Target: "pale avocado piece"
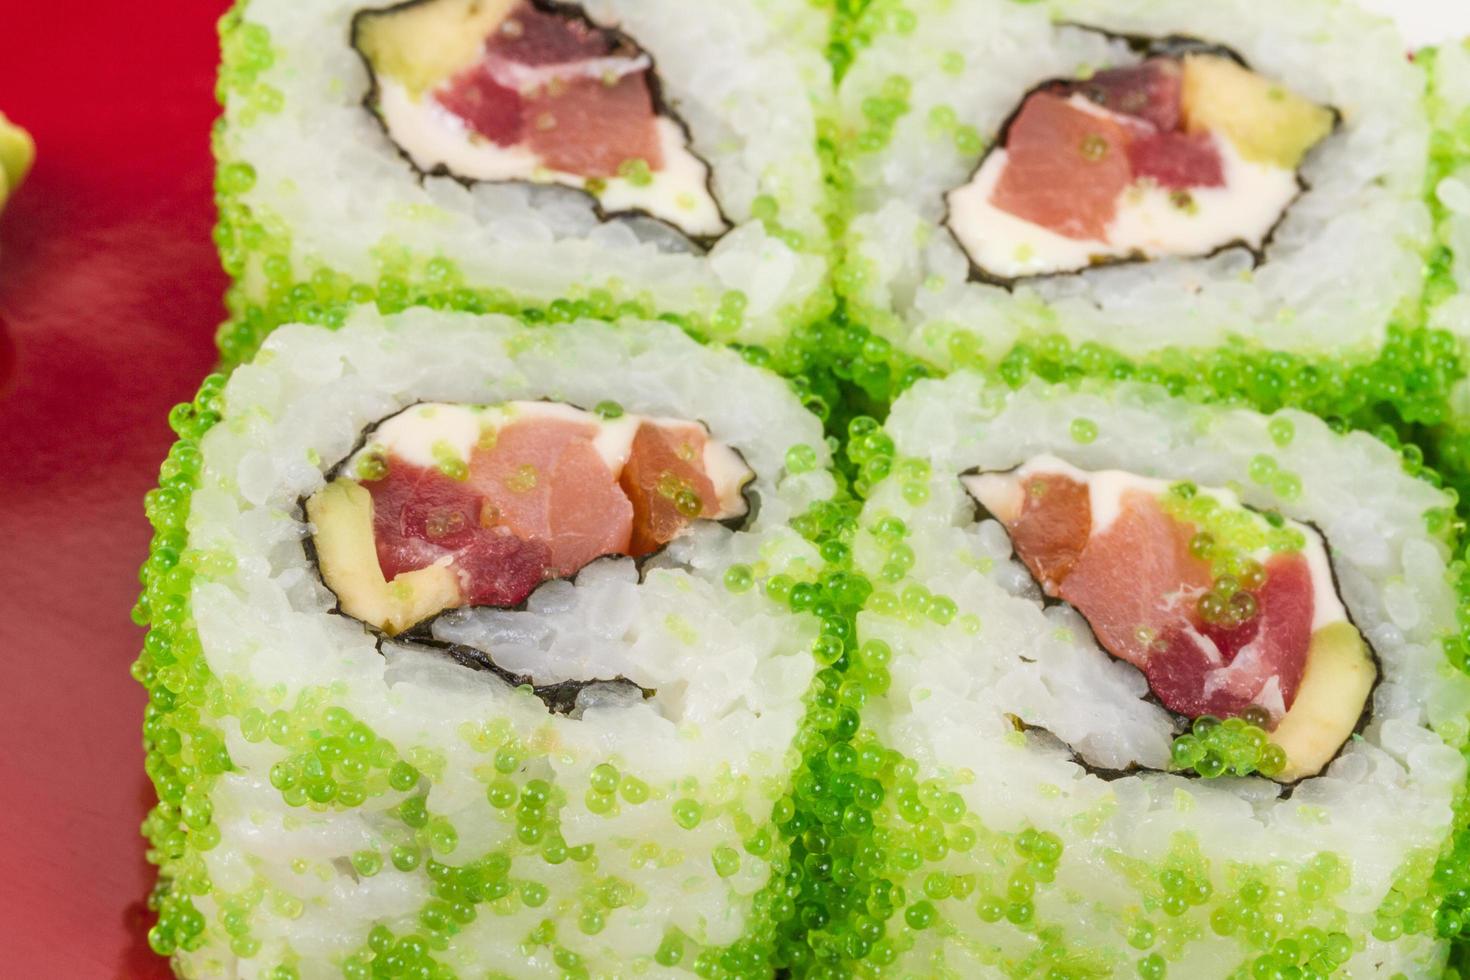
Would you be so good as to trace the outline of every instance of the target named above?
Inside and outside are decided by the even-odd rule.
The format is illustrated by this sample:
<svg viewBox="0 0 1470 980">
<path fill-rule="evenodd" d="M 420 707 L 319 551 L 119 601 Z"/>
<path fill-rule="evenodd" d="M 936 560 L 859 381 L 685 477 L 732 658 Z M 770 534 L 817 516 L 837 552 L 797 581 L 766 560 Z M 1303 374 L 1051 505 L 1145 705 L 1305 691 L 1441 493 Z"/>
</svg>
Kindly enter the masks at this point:
<svg viewBox="0 0 1470 980">
<path fill-rule="evenodd" d="M 1358 630 L 1350 623 L 1343 621 L 1322 627 L 1313 634 L 1302 681 L 1293 704 L 1271 735 L 1270 740 L 1286 751 L 1287 765 L 1275 778 L 1284 783 L 1317 774 L 1333 758 L 1357 725 L 1376 677 L 1376 667 Z"/>
<path fill-rule="evenodd" d="M 1308 151 L 1333 131 L 1335 120 L 1333 111 L 1309 100 L 1223 56 L 1189 55 L 1184 60 L 1181 100 L 1182 115 L 1189 133 L 1217 130 L 1227 137 L 1246 160 L 1295 170 Z"/>
<path fill-rule="evenodd" d="M 382 10 L 360 12 L 354 22 L 353 43 L 371 65 L 375 75 L 393 78 L 416 97 L 473 64 L 481 54 L 486 40 L 520 0 L 425 0 L 419 3 Z"/>
<path fill-rule="evenodd" d="M 391 583 L 384 579 L 374 545 L 372 499 L 368 491 L 356 482 L 340 478 L 314 494 L 306 503 L 306 515 L 315 528 L 314 539 L 320 572 L 324 583 L 337 595 L 343 612 L 392 636 L 446 609 L 457 608 L 462 602 L 457 576 L 448 565 L 433 565 L 395 576 Z"/>
<path fill-rule="evenodd" d="M 27 132 L 9 121 L 4 114 L 0 112 L 0 206 L 20 184 L 28 173 L 35 156 L 35 143 Z"/>
</svg>

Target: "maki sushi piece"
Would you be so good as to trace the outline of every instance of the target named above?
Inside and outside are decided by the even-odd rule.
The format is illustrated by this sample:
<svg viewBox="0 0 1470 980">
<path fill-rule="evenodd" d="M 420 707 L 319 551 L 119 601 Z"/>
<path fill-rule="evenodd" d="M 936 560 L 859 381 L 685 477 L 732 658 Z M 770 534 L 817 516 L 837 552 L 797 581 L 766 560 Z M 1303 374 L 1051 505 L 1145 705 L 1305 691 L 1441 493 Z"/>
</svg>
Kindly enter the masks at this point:
<svg viewBox="0 0 1470 980">
<path fill-rule="evenodd" d="M 1329 0 L 1265 6 L 1233 1 L 1203 8 L 1186 0 L 1124 5 L 1088 0 L 984 3 L 911 3 L 901 23 L 877 15 L 839 88 L 839 107 L 855 138 L 848 144 L 850 265 L 840 282 L 852 303 L 890 340 L 942 367 L 1003 358 L 1017 343 L 1056 333 L 1074 347 L 1089 343 L 1131 358 L 1149 358 L 1165 347 L 1187 351 L 1244 345 L 1308 356 L 1371 360 L 1390 342 L 1392 325 L 1418 326 L 1423 264 L 1433 242 L 1425 190 L 1430 126 L 1425 67 L 1406 58 L 1404 42 L 1389 21 Z"/>
<path fill-rule="evenodd" d="M 274 333 L 260 355 L 174 414 L 184 435 L 149 506 L 160 530 L 139 615 L 154 627 L 136 673 L 151 692 L 145 735 L 160 802 L 145 826 L 161 873 L 152 943 L 185 976 L 551 975 L 641 971 L 770 973 L 787 845 L 773 815 L 787 791 L 815 663 L 816 619 L 725 581 L 730 566 L 793 573 L 821 561 L 789 521 L 835 491 L 820 424 L 781 381 L 729 352 L 701 347 L 668 324 L 633 321 L 527 327 L 507 318 L 417 311 L 386 319 L 364 308 L 339 330 L 295 324 Z"/>
<path fill-rule="evenodd" d="M 851 554 L 878 587 L 857 620 L 858 641 L 892 674 L 888 691 L 865 710 L 873 755 L 892 753 L 873 837 L 888 842 L 882 892 L 894 897 L 881 950 L 850 968 L 955 976 L 1034 974 L 1220 977 L 1266 975 L 1438 976 L 1459 916 L 1454 847 L 1463 845 L 1469 679 L 1449 658 L 1459 632 L 1452 496 L 1407 473 L 1397 453 L 1363 433 L 1338 434 L 1312 415 L 1197 406 L 1145 385 L 1002 386 L 962 371 L 943 381 L 922 381 L 897 401 L 885 427 L 895 452 L 891 476 L 871 492 Z M 868 928 L 864 914 L 833 929 Z"/>
<path fill-rule="evenodd" d="M 829 14 L 809 4 L 782 0 L 690 5 L 670 2 L 511 0 L 340 0 L 306 7 L 283 0 L 253 0 L 226 16 L 221 75 L 225 117 L 217 130 L 222 257 L 234 280 L 231 323 L 220 336 L 227 357 L 240 358 L 280 321 L 339 318 L 347 304 L 375 299 L 385 311 L 416 303 L 471 310 L 542 310 L 559 300 L 598 313 L 678 314 L 720 338 L 779 339 L 789 323 L 825 309 L 827 237 L 815 123 L 818 107 L 831 97 L 830 70 L 823 56 Z"/>
</svg>

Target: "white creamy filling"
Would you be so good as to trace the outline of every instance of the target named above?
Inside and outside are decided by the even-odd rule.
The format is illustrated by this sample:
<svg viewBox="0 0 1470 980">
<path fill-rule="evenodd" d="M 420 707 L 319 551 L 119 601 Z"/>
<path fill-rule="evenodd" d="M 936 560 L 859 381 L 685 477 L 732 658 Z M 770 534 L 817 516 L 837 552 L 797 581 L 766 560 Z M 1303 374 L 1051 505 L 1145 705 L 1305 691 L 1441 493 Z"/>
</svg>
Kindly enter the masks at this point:
<svg viewBox="0 0 1470 980">
<path fill-rule="evenodd" d="M 1133 489 L 1157 497 L 1166 493 L 1173 482 L 1117 470 L 1085 471 L 1051 455 L 1039 455 L 1012 471 L 975 474 L 963 477 L 962 482 L 972 497 L 1005 524 L 1013 523 L 1020 515 L 1024 502 L 1023 484 L 1032 476 L 1052 474 L 1065 476 L 1088 487 L 1092 538 L 1105 533 L 1121 513 L 1123 494 Z M 1347 612 L 1337 592 L 1324 539 L 1313 527 L 1286 518 L 1284 526 L 1300 533 L 1305 543 L 1301 552 L 1307 564 L 1313 591 L 1312 632 L 1347 619 Z M 1198 492 L 1216 499 L 1224 509 L 1243 509 L 1239 496 L 1227 488 L 1200 488 Z M 1273 553 L 1263 548 L 1252 554 L 1252 558 L 1264 565 Z M 1265 526 L 1265 517 L 1252 512 L 1255 519 Z"/>
<path fill-rule="evenodd" d="M 615 475 L 620 473 L 630 457 L 633 441 L 641 421 L 638 417 L 623 416 L 613 420 L 597 420 L 600 429 L 593 441 L 593 445 L 608 467 Z"/>
<path fill-rule="evenodd" d="M 719 509 L 712 519 L 720 520 L 743 515 L 748 508 L 742 490 L 754 476 L 737 450 L 708 436 L 700 425 L 682 419 L 625 414 L 611 420 L 564 403 L 544 401 L 516 401 L 491 406 L 477 407 L 444 403 L 428 403 L 412 407 L 382 422 L 365 445 L 348 460 L 343 472 L 351 478 L 363 457 L 384 454 L 424 468 L 436 467 L 447 458 L 467 463 L 484 435 L 518 421 L 533 419 L 555 420 L 597 428 L 591 443 L 616 480 L 629 460 L 636 432 L 646 422 L 665 430 L 686 430 L 705 439 L 700 464 L 717 493 Z"/>
<path fill-rule="evenodd" d="M 429 96 L 417 98 L 392 78 L 379 78 L 379 109 L 391 137 L 425 173 L 441 166 L 462 179 L 486 181 L 520 181 L 555 184 L 586 190 L 588 178 L 542 166 L 539 157 L 523 143 L 504 148 L 472 132 L 462 120 Z M 605 186 L 596 195 L 604 212 L 640 211 L 671 224 L 692 237 L 715 237 L 729 230 L 709 187 L 709 167 L 685 146 L 685 131 L 672 119 L 660 115 L 655 120 L 664 164 L 642 185 L 620 175 L 603 179 Z"/>
<path fill-rule="evenodd" d="M 482 432 L 482 414 L 468 406 L 445 404 L 425 404 L 412 407 L 385 421 L 377 428 L 365 446 L 349 460 L 345 471 L 349 476 L 355 472 L 359 461 L 366 456 L 384 452 L 417 466 L 428 468 L 440 463 L 439 454 L 462 460 L 468 459 Z"/>
<path fill-rule="evenodd" d="M 1244 159 L 1227 138 L 1211 134 L 1222 160 L 1224 187 L 1197 187 L 1186 190 L 1193 204 L 1182 208 L 1174 199 L 1175 192 L 1144 179 L 1121 191 L 1115 216 L 1107 229 L 1106 240 L 1069 238 L 996 207 L 990 200 L 1009 161 L 1008 151 L 999 147 L 989 154 L 970 182 L 947 194 L 949 228 L 975 264 L 995 276 L 1010 278 L 1083 270 L 1098 260 L 1126 258 L 1141 255 L 1147 258 L 1202 255 L 1239 240 L 1258 250 L 1299 189 L 1294 171 Z M 1077 94 L 1069 101 L 1092 113 L 1107 114 L 1093 103 Z"/>
</svg>

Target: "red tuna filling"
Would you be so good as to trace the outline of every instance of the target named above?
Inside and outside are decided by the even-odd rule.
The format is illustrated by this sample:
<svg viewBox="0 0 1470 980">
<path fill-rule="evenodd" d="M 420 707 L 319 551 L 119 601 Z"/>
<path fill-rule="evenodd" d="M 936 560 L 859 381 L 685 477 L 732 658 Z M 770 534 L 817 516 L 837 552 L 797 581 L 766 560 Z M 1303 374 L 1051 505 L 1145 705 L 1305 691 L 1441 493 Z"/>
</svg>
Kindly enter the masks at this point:
<svg viewBox="0 0 1470 980">
<path fill-rule="evenodd" d="M 386 581 L 449 557 L 460 579 L 464 601 L 471 605 L 515 606 L 548 578 L 569 577 L 599 556 L 620 554 L 639 557 L 662 547 L 694 519 L 719 513 L 715 488 L 701 467 L 705 435 L 697 426 L 675 428 L 643 423 L 634 438 L 631 453 L 619 477 L 614 475 L 592 444 L 599 431 L 594 424 L 556 419 L 525 419 L 500 428 L 493 445 L 473 451 L 466 481 L 391 456 L 384 478 L 362 482 L 372 498 L 376 557 Z M 697 504 L 692 508 L 680 491 L 694 493 Z"/>
<path fill-rule="evenodd" d="M 545 579 L 551 553 L 546 543 L 517 537 L 504 529 L 481 526 L 482 501 L 476 494 L 434 469 L 424 469 L 395 458 L 385 479 L 364 483 L 373 500 L 373 525 L 378 562 L 385 579 L 390 581 L 398 574 L 422 568 L 448 556 L 459 571 L 464 600 L 469 604 L 511 606 L 519 604 Z"/>
<path fill-rule="evenodd" d="M 523 538 L 544 542 L 550 549 L 549 573 L 566 577 L 601 555 L 626 553 L 631 529 L 632 507 L 619 490 L 614 475 L 592 445 L 599 429 L 593 424 L 554 419 L 531 419 L 512 423 L 499 431 L 492 449 L 474 451 L 468 482 L 485 500 L 484 521 Z"/>
<path fill-rule="evenodd" d="M 481 61 L 453 77 L 434 97 L 474 132 L 503 148 L 525 143 L 546 167 L 587 177 L 613 177 L 626 160 L 641 159 L 656 171 L 663 163 L 647 69 L 614 76 L 594 71 L 589 76 L 587 63 L 598 58 L 637 58 L 637 50 L 611 33 L 597 29 L 578 16 L 542 11 L 526 2 L 518 5 L 487 40 Z M 512 84 L 517 68 L 551 69 L 550 78 L 542 71 L 538 81 L 521 86 Z"/>
<path fill-rule="evenodd" d="M 714 486 L 700 466 L 706 437 L 698 427 L 674 430 L 644 423 L 635 434 L 632 453 L 620 476 L 620 486 L 632 504 L 634 519 L 630 553 L 636 556 L 650 553 L 669 541 L 693 518 L 718 513 L 718 500 Z"/>
<path fill-rule="evenodd" d="M 1150 178 L 1161 186 L 1174 190 L 1185 190 L 1192 187 L 1218 187 L 1224 185 L 1223 161 L 1212 139 L 1206 133 L 1192 134 L 1170 132 L 1155 132 L 1136 136 L 1128 143 L 1128 158 L 1134 178 Z"/>
<path fill-rule="evenodd" d="M 1195 629 L 1214 643 L 1224 662 L 1216 664 L 1209 659 L 1204 644 L 1178 627 L 1172 627 L 1164 634 L 1162 648 L 1151 651 L 1145 669 L 1151 688 L 1169 708 L 1194 718 L 1206 714 L 1225 717 L 1238 714 L 1258 701 L 1258 696 L 1274 676 L 1278 681 L 1283 704 L 1289 708 L 1294 702 L 1305 667 L 1311 640 L 1312 586 L 1308 564 L 1300 554 L 1275 556 L 1266 563 L 1267 581 L 1255 595 L 1259 610 L 1256 616 L 1232 629 L 1192 622 Z"/>
<path fill-rule="evenodd" d="M 491 75 L 489 66 L 481 62 L 456 75 L 448 87 L 433 96 L 447 109 L 463 120 L 471 129 L 500 147 L 511 147 L 519 143 L 525 133 L 526 102 L 514 88 L 506 88 Z"/>
<path fill-rule="evenodd" d="M 1099 106 L 1112 112 L 1140 119 L 1159 131 L 1171 131 L 1179 128 L 1181 117 L 1182 68 L 1176 60 L 1165 58 L 1152 58 L 1138 65 L 1100 71 L 1085 81 L 1058 83 L 1052 90 L 1064 95 L 1080 94 Z"/>
<path fill-rule="evenodd" d="M 1085 81 L 1056 83 L 1028 96 L 1006 133 L 1007 163 L 991 197 L 991 203 L 1007 212 L 1070 238 L 1105 240 L 1107 225 L 1114 219 L 1121 191 L 1143 177 L 1172 190 L 1224 186 L 1223 160 L 1208 135 L 1183 133 L 1180 108 L 1181 70 L 1177 60 L 1156 57 L 1136 66 L 1102 71 Z M 1117 116 L 1093 112 L 1071 101 L 1078 95 Z"/>
<path fill-rule="evenodd" d="M 545 12 L 523 2 L 513 10 L 486 41 L 486 51 L 488 55 L 528 66 L 564 65 L 607 56 L 615 52 L 617 45 L 609 36 L 578 17 Z"/>
<path fill-rule="evenodd" d="M 577 78 L 559 87 L 548 86 L 526 101 L 527 118 L 531 119 L 529 145 L 549 168 L 585 176 L 607 178 L 617 176 L 620 165 L 629 160 L 641 159 L 653 170 L 661 169 L 663 162 L 650 92 L 645 73 L 626 75 L 611 84 L 599 79 Z"/>
<path fill-rule="evenodd" d="M 1125 127 L 1113 119 L 1080 109 L 1054 94 L 1038 93 L 1028 98 L 1010 127 L 1007 145 L 1008 162 L 990 199 L 998 208 L 1071 238 L 1102 239 L 1116 212 L 1119 195 L 1132 179 L 1127 153 L 1129 136 Z"/>
<path fill-rule="evenodd" d="M 472 131 L 502 147 L 511 147 L 521 142 L 525 129 L 525 101 L 517 91 L 499 84 L 492 75 L 488 65 L 481 61 L 455 76 L 435 97 L 442 106 L 465 122 Z"/>
<path fill-rule="evenodd" d="M 1136 489 L 1123 492 L 1120 512 L 1106 529 L 1093 535 L 1087 485 L 1060 474 L 1030 476 L 1024 481 L 1022 513 L 1008 527 L 1016 553 L 1048 594 L 1069 602 L 1082 614 L 1105 650 L 1141 669 L 1158 699 L 1171 710 L 1191 718 L 1207 714 L 1228 718 L 1261 701 L 1274 677 L 1284 707 L 1290 709 L 1301 682 L 1311 638 L 1314 588 L 1305 558 L 1300 553 L 1275 555 L 1265 564 L 1265 583 L 1253 594 L 1258 614 L 1232 629 L 1202 621 L 1195 602 L 1213 584 L 1209 565 L 1189 552 L 1195 526 L 1169 517 L 1153 495 Z"/>
</svg>

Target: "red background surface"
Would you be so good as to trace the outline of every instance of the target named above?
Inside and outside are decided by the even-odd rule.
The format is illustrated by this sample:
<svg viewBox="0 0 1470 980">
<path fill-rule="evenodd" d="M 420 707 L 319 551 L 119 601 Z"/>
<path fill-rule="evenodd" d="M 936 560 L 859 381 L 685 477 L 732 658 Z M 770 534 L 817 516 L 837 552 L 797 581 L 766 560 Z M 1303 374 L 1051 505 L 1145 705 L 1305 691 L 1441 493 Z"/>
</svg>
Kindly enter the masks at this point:
<svg viewBox="0 0 1470 980">
<path fill-rule="evenodd" d="M 86 0 L 0 1 L 0 109 L 35 135 L 40 151 L 33 174 L 0 217 L 0 316 L 7 324 L 16 364 L 0 392 L 0 871 L 0 974 L 24 978 L 168 977 L 167 965 L 147 949 L 145 898 L 153 880 L 137 827 L 153 797 L 142 771 L 141 722 L 144 694 L 127 673 L 143 635 L 128 619 L 150 533 L 140 505 L 172 438 L 165 419 L 170 405 L 189 397 L 213 362 L 212 334 L 223 313 L 220 298 L 225 285 L 210 238 L 213 215 L 209 145 L 217 40 L 213 29 L 224 0 L 154 0 L 143 7 Z"/>
</svg>

